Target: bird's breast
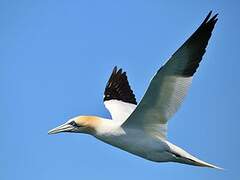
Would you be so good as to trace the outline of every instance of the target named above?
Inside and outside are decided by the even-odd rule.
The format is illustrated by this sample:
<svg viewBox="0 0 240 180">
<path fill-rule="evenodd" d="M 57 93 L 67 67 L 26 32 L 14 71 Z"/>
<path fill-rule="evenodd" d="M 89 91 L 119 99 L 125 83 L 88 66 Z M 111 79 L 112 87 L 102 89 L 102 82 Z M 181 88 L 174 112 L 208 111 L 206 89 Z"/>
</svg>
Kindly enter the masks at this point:
<svg viewBox="0 0 240 180">
<path fill-rule="evenodd" d="M 136 155 L 140 156 L 146 159 L 153 160 L 152 155 L 155 154 L 161 153 L 167 150 L 169 148 L 168 147 L 165 142 L 146 134 L 147 133 L 141 132 L 143 131 L 131 130 L 133 131 L 128 131 L 124 133 L 116 135 L 111 135 L 111 134 L 96 136 L 96 138 L 97 138 L 104 142 Z"/>
</svg>

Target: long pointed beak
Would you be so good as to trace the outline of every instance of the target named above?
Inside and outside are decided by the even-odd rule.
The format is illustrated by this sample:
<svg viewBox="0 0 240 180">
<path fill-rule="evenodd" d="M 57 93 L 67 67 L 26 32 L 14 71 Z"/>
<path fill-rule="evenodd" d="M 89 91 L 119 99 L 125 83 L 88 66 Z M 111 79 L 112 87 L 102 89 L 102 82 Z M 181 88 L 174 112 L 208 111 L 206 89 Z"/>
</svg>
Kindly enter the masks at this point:
<svg viewBox="0 0 240 180">
<path fill-rule="evenodd" d="M 49 131 L 48 130 L 48 134 L 55 134 L 63 132 L 69 132 L 75 128 L 71 125 L 69 124 L 64 124 L 59 126 L 55 128 L 54 128 Z"/>
</svg>

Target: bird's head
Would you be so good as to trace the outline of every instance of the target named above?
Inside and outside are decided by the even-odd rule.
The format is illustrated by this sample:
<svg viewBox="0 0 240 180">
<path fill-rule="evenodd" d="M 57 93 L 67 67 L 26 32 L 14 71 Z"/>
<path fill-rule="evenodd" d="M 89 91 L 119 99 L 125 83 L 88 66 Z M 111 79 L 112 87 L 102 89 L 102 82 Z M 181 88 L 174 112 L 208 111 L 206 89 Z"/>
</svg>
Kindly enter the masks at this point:
<svg viewBox="0 0 240 180">
<path fill-rule="evenodd" d="M 93 133 L 96 129 L 96 128 L 99 124 L 101 122 L 100 118 L 93 116 L 78 116 L 69 120 L 65 123 L 55 128 L 51 129 L 48 133 L 49 134 L 55 134 L 63 132 L 67 132 L 82 133 Z"/>
</svg>

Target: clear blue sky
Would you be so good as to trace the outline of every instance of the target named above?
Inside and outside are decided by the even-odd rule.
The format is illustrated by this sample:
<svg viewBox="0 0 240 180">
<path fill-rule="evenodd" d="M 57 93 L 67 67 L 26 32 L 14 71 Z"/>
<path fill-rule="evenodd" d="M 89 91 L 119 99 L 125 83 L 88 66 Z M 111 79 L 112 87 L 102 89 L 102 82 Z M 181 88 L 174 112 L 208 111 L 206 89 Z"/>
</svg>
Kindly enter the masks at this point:
<svg viewBox="0 0 240 180">
<path fill-rule="evenodd" d="M 0 0 L 0 83 L 0 180 L 44 180 L 55 179 L 59 180 L 74 179 L 94 180 L 92 179 L 118 180 L 134 178 L 139 180 L 154 179 L 179 179 L 200 180 L 204 179 L 219 180 L 228 179 L 235 180 L 239 179 L 240 143 L 239 139 L 240 75 L 239 45 L 240 39 L 240 3 L 236 1 L 194 1 L 124 0 L 120 1 L 94 0 L 87 1 L 73 0 L 32 1 L 28 0 Z M 82 114 L 86 115 L 90 114 L 109 117 L 107 110 L 103 106 L 102 100 L 104 87 L 113 67 L 117 65 L 127 71 L 130 82 L 139 102 L 153 74 L 165 61 L 195 30 L 211 9 L 219 13 L 219 19 L 203 60 L 196 74 L 189 93 L 181 109 L 170 122 L 168 135 L 170 140 L 198 157 L 227 169 L 226 171 L 220 171 L 172 163 L 155 163 L 147 161 L 105 144 L 88 135 L 76 134 L 62 134 L 51 136 L 47 135 L 48 130 L 64 122 L 71 117 Z"/>
</svg>

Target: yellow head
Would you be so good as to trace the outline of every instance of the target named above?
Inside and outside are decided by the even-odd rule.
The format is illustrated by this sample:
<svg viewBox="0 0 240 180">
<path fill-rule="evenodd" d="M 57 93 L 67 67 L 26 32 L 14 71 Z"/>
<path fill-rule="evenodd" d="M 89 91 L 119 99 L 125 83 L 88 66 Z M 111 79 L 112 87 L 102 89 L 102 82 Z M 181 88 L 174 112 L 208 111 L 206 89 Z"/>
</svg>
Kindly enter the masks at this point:
<svg viewBox="0 0 240 180">
<path fill-rule="evenodd" d="M 48 134 L 54 134 L 64 132 L 69 132 L 82 133 L 86 133 L 91 134 L 95 132 L 96 128 L 100 125 L 101 121 L 101 120 L 99 117 L 95 116 L 78 116 L 69 120 L 65 123 L 49 131 Z"/>
</svg>

